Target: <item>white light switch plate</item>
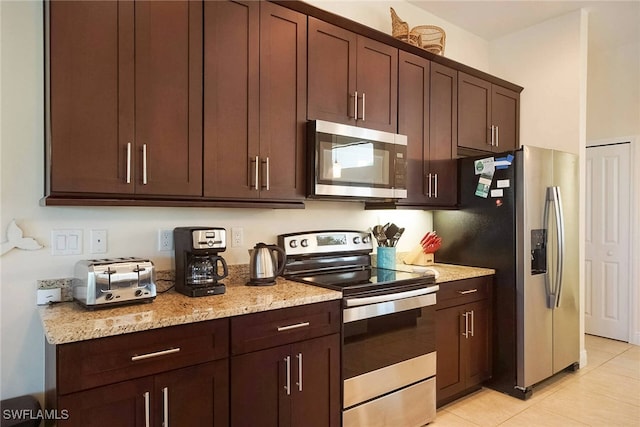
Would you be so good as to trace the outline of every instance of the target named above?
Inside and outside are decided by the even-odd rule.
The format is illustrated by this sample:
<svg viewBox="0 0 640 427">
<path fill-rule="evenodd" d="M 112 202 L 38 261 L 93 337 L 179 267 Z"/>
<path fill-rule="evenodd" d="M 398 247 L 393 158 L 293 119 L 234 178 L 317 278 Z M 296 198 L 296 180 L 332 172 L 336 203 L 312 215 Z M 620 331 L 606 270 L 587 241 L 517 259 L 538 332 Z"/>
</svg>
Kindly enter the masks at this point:
<svg viewBox="0 0 640 427">
<path fill-rule="evenodd" d="M 37 305 L 45 305 L 52 302 L 57 302 L 61 301 L 61 288 L 55 288 L 51 289 L 37 289 Z"/>
</svg>

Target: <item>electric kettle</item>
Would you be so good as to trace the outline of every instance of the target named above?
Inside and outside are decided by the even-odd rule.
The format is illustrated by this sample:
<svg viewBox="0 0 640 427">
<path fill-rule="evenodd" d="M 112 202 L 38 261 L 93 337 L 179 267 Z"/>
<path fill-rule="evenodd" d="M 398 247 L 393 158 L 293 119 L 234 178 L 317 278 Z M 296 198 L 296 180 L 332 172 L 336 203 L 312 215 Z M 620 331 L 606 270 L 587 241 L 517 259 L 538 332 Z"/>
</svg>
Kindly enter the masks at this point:
<svg viewBox="0 0 640 427">
<path fill-rule="evenodd" d="M 275 284 L 276 277 L 282 273 L 284 269 L 286 260 L 286 254 L 284 250 L 278 246 L 274 245 L 268 245 L 264 243 L 258 243 L 254 248 L 249 250 L 250 256 L 249 270 L 250 278 L 246 285 L 260 286 L 271 285 Z"/>
</svg>

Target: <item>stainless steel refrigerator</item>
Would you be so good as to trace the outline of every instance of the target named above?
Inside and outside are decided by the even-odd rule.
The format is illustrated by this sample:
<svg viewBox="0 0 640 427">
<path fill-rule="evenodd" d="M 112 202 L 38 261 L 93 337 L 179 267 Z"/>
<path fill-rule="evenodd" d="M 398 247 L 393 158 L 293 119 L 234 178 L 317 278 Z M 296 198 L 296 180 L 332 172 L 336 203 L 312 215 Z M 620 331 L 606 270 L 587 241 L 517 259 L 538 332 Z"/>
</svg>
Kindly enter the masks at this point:
<svg viewBox="0 0 640 427">
<path fill-rule="evenodd" d="M 579 360 L 579 262 L 578 253 L 579 173 L 578 158 L 574 154 L 528 146 L 515 151 L 459 160 L 459 211 L 434 211 L 434 229 L 443 240 L 442 248 L 434 254 L 436 262 L 495 268 L 492 362 L 493 375 L 488 386 L 523 399 L 528 399 L 537 383 L 565 369 L 577 369 Z"/>
</svg>

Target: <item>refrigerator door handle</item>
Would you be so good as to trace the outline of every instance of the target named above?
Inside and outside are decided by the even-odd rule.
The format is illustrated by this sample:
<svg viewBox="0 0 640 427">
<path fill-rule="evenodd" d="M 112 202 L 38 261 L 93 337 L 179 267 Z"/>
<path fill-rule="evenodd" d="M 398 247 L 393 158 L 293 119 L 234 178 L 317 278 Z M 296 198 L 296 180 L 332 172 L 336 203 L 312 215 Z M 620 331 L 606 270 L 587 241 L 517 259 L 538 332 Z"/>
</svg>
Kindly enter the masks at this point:
<svg viewBox="0 0 640 427">
<path fill-rule="evenodd" d="M 551 286 L 551 279 L 547 272 L 546 281 L 547 294 L 548 298 L 547 303 L 549 308 L 559 307 L 562 284 L 564 260 L 564 224 L 560 191 L 560 187 L 548 187 L 547 192 L 544 210 L 544 221 L 545 227 L 549 227 L 550 205 L 553 202 L 553 207 L 555 219 L 556 235 L 556 251 L 555 256 L 556 260 L 556 268 L 553 280 L 553 286 Z M 548 235 L 544 238 L 548 238 L 549 233 L 545 233 Z"/>
<path fill-rule="evenodd" d="M 560 187 L 552 187 L 554 190 L 554 203 L 556 223 L 557 233 L 557 244 L 556 261 L 557 261 L 555 282 L 556 302 L 555 307 L 560 307 L 560 299 L 562 290 L 563 280 L 564 257 L 565 253 L 565 229 L 564 224 L 562 200 L 561 198 Z"/>
</svg>

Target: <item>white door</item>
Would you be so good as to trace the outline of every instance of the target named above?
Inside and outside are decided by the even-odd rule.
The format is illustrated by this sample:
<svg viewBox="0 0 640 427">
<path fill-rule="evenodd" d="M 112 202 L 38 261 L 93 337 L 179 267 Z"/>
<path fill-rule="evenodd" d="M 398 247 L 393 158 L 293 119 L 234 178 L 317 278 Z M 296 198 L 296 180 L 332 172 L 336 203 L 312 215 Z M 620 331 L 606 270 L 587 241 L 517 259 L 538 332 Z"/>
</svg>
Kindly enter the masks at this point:
<svg viewBox="0 0 640 427">
<path fill-rule="evenodd" d="M 585 274 L 586 278 L 585 297 L 585 333 L 625 341 L 629 340 L 630 254 L 630 197 L 630 143 L 619 144 L 591 147 L 587 147 L 586 170 L 586 257 Z"/>
</svg>

